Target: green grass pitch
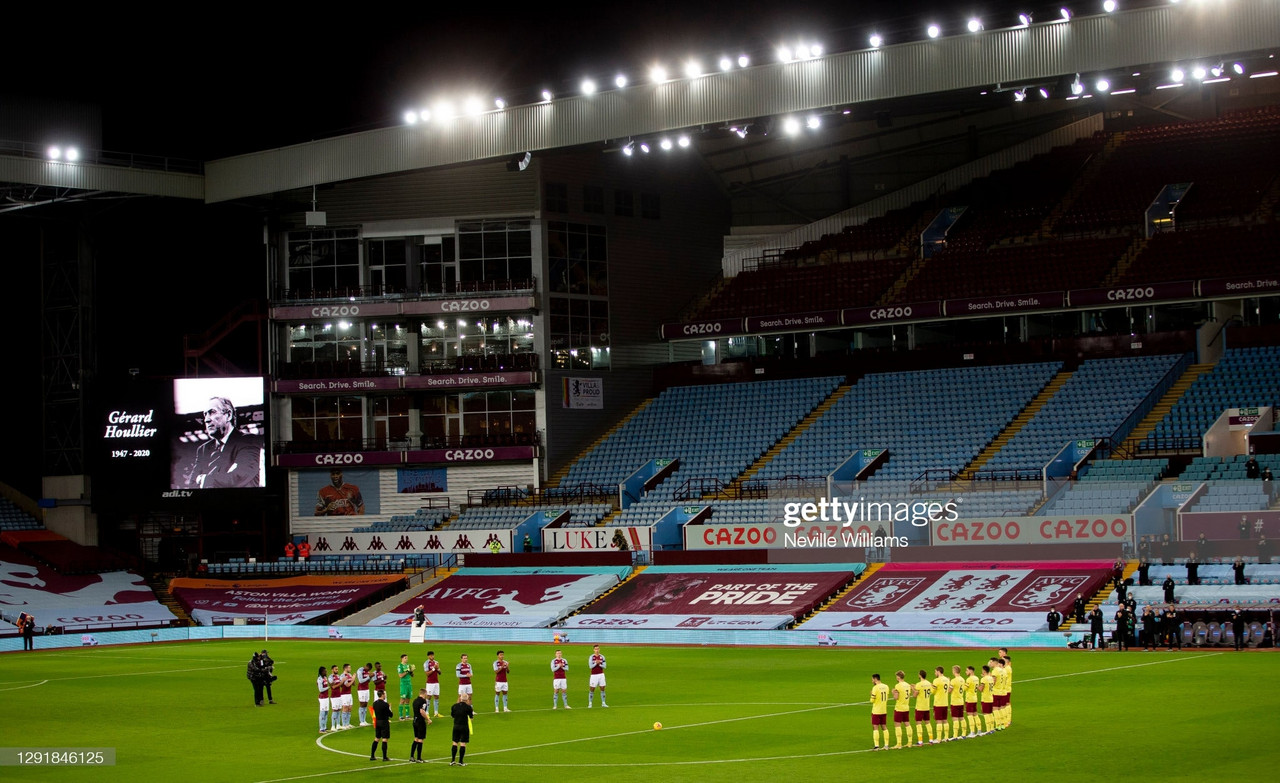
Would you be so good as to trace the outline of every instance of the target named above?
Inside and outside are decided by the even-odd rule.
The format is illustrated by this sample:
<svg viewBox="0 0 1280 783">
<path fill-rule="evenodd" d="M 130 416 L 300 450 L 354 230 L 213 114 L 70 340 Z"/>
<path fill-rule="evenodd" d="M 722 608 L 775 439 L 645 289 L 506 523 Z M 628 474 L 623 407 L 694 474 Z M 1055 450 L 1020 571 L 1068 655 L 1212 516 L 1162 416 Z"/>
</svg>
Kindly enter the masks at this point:
<svg viewBox="0 0 1280 783">
<path fill-rule="evenodd" d="M 550 645 L 502 645 L 511 664 L 511 714 L 493 714 L 491 665 L 497 645 L 490 643 L 429 643 L 443 664 L 442 701 L 457 698 L 452 666 L 465 651 L 477 667 L 475 732 L 464 769 L 448 767 L 449 720 L 440 718 L 428 730 L 423 766 L 407 763 L 411 724 L 393 722 L 389 763 L 368 761 L 372 728 L 319 736 L 313 686 L 317 666 L 380 660 L 392 672 L 401 652 L 410 652 L 419 688 L 426 645 L 354 641 L 272 641 L 266 645 L 277 662 L 276 706 L 255 707 L 243 669 L 258 641 L 220 641 L 5 654 L 1 690 L 0 747 L 115 747 L 117 765 L 105 768 L 0 767 L 0 781 L 370 781 L 441 775 L 480 781 L 724 781 L 981 780 L 992 781 L 1088 780 L 1107 775 L 1136 780 L 1203 780 L 1207 770 L 1220 779 L 1252 779 L 1274 764 L 1280 737 L 1280 690 L 1272 686 L 1277 660 L 1272 652 L 1014 651 L 1013 727 L 988 737 L 897 751 L 870 753 L 869 674 L 876 670 L 892 683 L 894 671 L 946 666 L 984 663 L 991 650 L 663 647 L 607 645 L 610 709 L 586 708 L 588 642 L 563 645 L 570 664 L 570 712 L 551 710 Z"/>
</svg>

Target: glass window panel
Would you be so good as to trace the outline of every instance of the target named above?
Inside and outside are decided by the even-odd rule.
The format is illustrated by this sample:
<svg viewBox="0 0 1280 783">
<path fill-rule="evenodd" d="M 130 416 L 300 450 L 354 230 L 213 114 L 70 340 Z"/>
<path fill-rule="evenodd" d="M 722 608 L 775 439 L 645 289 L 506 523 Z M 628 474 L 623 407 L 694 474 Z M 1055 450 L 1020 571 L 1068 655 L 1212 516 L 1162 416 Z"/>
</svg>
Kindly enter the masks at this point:
<svg viewBox="0 0 1280 783">
<path fill-rule="evenodd" d="M 507 234 L 501 230 L 496 230 L 491 226 L 487 226 L 486 233 L 483 234 L 483 249 L 484 257 L 489 259 L 496 258 L 505 258 L 507 254 Z"/>
<path fill-rule="evenodd" d="M 483 257 L 484 251 L 484 247 L 483 234 L 475 233 L 469 234 L 459 234 L 458 239 L 459 259 L 478 259 Z"/>
<path fill-rule="evenodd" d="M 531 233 L 526 226 L 523 230 L 512 230 L 507 234 L 508 252 L 510 256 L 532 256 Z"/>
</svg>

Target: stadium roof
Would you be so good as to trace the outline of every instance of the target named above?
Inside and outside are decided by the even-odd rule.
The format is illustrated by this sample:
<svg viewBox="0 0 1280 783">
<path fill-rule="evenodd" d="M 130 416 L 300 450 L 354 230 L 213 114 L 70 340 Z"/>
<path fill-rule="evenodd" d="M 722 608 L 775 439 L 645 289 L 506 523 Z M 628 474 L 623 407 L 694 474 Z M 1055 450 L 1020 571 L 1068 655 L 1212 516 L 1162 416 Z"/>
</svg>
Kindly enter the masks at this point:
<svg viewBox="0 0 1280 783">
<path fill-rule="evenodd" d="M 1046 83 L 1077 74 L 1126 76 L 1136 68 L 1167 73 L 1176 65 L 1259 53 L 1280 45 L 1280 8 L 1268 0 L 1242 0 L 1225 7 L 1215 3 L 1179 4 L 1073 19 L 1068 23 L 1044 23 L 827 55 L 803 61 L 779 62 L 693 78 L 683 77 L 456 117 L 365 132 L 212 161 L 206 164 L 206 201 L 217 202 L 340 181 L 588 144 L 603 144 L 657 133 L 716 128 L 743 121 L 961 91 L 975 94 Z"/>
</svg>

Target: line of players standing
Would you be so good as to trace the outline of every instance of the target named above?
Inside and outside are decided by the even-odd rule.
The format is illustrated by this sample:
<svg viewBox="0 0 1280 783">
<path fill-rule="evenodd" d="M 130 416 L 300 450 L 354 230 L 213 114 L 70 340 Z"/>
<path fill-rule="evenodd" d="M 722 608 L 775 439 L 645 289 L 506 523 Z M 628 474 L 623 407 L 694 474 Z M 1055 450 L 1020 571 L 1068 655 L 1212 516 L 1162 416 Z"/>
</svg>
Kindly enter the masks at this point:
<svg viewBox="0 0 1280 783">
<path fill-rule="evenodd" d="M 950 678 L 942 666 L 936 667 L 931 681 L 925 669 L 918 670 L 918 682 L 910 683 L 904 671 L 896 671 L 896 683 L 892 688 L 882 681 L 879 674 L 873 674 L 870 702 L 873 739 L 872 750 L 889 750 L 888 707 L 891 693 L 895 699 L 893 714 L 895 749 L 913 746 L 913 732 L 911 699 L 915 698 L 914 719 L 914 744 L 918 746 L 930 744 L 982 736 L 1007 728 L 1011 723 L 1012 665 L 1006 649 L 1002 649 L 981 668 L 981 677 L 972 665 L 962 674 L 961 665 L 952 665 Z"/>
<path fill-rule="evenodd" d="M 388 760 L 386 746 L 391 715 L 385 693 L 388 676 L 380 662 L 367 663 L 353 674 L 351 664 L 333 665 L 330 670 L 319 666 L 316 680 L 319 702 L 319 730 L 320 734 L 351 729 L 352 690 L 357 691 L 359 727 L 371 725 L 366 719 L 369 710 L 374 714 L 375 737 L 370 759 L 374 761 L 377 745 L 381 740 L 384 760 Z M 399 721 L 412 720 L 415 735 L 409 759 L 420 763 L 426 728 L 432 717 L 443 717 L 439 711 L 439 679 L 441 667 L 432 650 L 423 665 L 427 681 L 413 700 L 413 678 L 416 668 L 410 663 L 408 654 L 402 654 L 396 673 L 399 684 Z M 454 668 L 458 683 L 458 703 L 451 708 L 454 726 L 451 764 L 465 765 L 465 750 L 469 737 L 470 719 L 475 716 L 471 705 L 473 669 L 465 653 Z M 508 702 L 510 665 L 501 649 L 492 665 L 495 677 L 494 712 L 511 712 Z M 599 687 L 602 707 L 608 708 L 605 698 L 607 661 L 597 644 L 588 659 L 590 673 L 588 708 L 593 706 L 595 691 Z M 553 678 L 553 709 L 557 709 L 557 696 L 561 697 L 565 709 L 569 709 L 567 690 L 568 662 L 557 649 L 551 667 Z M 371 691 L 375 699 L 370 703 Z"/>
</svg>

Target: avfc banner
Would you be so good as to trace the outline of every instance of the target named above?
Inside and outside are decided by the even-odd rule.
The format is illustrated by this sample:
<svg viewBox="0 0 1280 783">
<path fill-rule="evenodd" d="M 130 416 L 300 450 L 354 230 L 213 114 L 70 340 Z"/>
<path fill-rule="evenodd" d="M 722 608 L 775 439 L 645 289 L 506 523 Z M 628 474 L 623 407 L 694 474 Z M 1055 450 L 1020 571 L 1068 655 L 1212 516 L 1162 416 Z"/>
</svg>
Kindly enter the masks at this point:
<svg viewBox="0 0 1280 783">
<path fill-rule="evenodd" d="M 498 542 L 498 552 L 511 552 L 513 529 L 489 530 L 459 530 L 459 531 L 354 533 L 313 534 L 309 536 L 313 555 L 375 554 L 442 553 L 488 553 L 493 551 L 493 542 Z"/>
<path fill-rule="evenodd" d="M 415 607 L 421 605 L 432 624 L 450 627 L 546 627 L 591 601 L 618 583 L 618 575 L 610 572 L 593 574 L 456 574 L 434 585 L 404 602 L 390 612 L 368 623 L 377 626 L 404 626 L 409 624 Z"/>
</svg>

